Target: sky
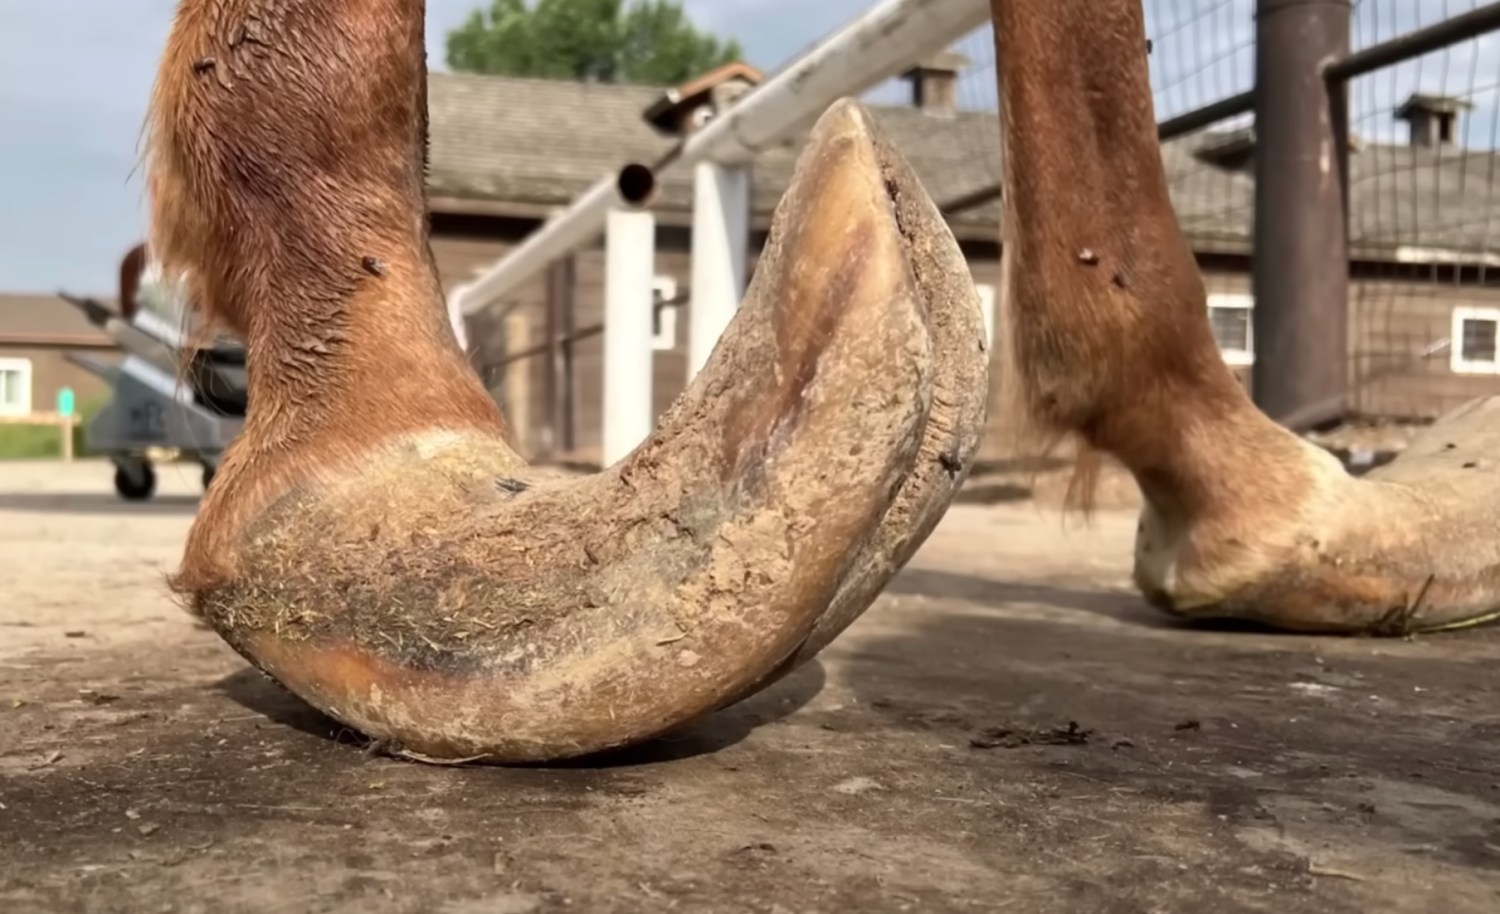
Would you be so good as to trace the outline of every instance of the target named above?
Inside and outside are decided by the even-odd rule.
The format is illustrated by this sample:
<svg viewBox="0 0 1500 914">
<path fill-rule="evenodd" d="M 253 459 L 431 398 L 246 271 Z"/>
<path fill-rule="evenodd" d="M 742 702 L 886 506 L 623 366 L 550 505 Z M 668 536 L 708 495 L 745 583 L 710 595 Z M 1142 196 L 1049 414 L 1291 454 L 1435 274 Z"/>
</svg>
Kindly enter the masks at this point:
<svg viewBox="0 0 1500 914">
<path fill-rule="evenodd" d="M 119 257 L 144 234 L 144 198 L 136 158 L 146 99 L 176 0 L 0 0 L 0 217 L 0 290 L 111 293 Z M 1152 62 L 1159 117 L 1171 116 L 1249 87 L 1253 64 L 1253 0 L 1145 0 L 1149 31 L 1157 40 Z M 1354 88 L 1355 129 L 1369 138 L 1399 138 L 1388 111 L 1414 89 L 1468 93 L 1476 103 L 1467 131 L 1474 145 L 1494 146 L 1496 82 L 1500 82 L 1500 44 L 1491 36 L 1363 81 Z M 750 63 L 772 71 L 873 5 L 871 0 L 684 0 L 688 15 L 702 28 L 739 39 Z M 1483 0 L 1356 0 L 1356 47 L 1471 9 Z M 975 33 L 956 45 L 976 64 L 959 91 L 965 108 L 994 105 L 993 51 L 987 33 Z M 484 0 L 428 0 L 428 65 L 443 70 L 443 36 Z M 872 101 L 897 99 L 890 86 L 871 94 Z"/>
<path fill-rule="evenodd" d="M 0 290 L 111 293 L 119 259 L 145 232 L 143 185 L 137 167 L 138 141 L 154 71 L 176 5 L 175 0 L 0 0 L 0 169 Z M 772 69 L 860 13 L 869 0 L 687 0 L 685 7 L 697 25 L 740 40 L 751 63 Z M 483 0 L 428 0 L 428 65 L 443 70 L 445 32 L 465 19 Z"/>
</svg>

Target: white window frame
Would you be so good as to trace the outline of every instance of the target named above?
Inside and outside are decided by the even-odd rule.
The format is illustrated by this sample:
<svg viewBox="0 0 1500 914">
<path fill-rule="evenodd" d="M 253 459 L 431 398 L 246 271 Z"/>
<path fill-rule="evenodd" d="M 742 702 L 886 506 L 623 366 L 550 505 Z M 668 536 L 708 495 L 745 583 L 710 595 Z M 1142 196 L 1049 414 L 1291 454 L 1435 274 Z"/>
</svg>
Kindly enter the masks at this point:
<svg viewBox="0 0 1500 914">
<path fill-rule="evenodd" d="M 30 359 L 22 358 L 0 358 L 0 371 L 17 373 L 20 377 L 21 402 L 18 407 L 0 400 L 0 415 L 13 416 L 29 416 L 33 411 L 33 387 L 32 383 L 33 367 Z"/>
<path fill-rule="evenodd" d="M 671 351 L 677 349 L 677 315 L 680 305 L 657 308 L 660 302 L 673 300 L 678 294 L 678 285 L 676 279 L 670 276 L 659 275 L 653 280 L 652 327 L 652 350 L 657 351 Z"/>
<path fill-rule="evenodd" d="M 1219 347 L 1223 359 L 1228 365 L 1240 367 L 1251 366 L 1255 362 L 1254 349 L 1255 351 L 1253 324 L 1254 299 L 1252 295 L 1241 293 L 1212 293 L 1207 296 L 1206 306 L 1210 316 L 1214 309 L 1237 309 L 1249 312 L 1250 319 L 1247 323 L 1246 335 L 1247 349 Z"/>
<path fill-rule="evenodd" d="M 1488 321 L 1497 325 L 1497 350 L 1500 350 L 1500 309 L 1491 307 L 1455 306 L 1452 312 L 1450 327 L 1450 369 L 1454 374 L 1477 375 L 1500 375 L 1500 351 L 1490 360 L 1467 359 L 1463 353 L 1463 325 L 1469 321 Z"/>
<path fill-rule="evenodd" d="M 986 283 L 975 283 L 979 298 L 985 336 L 986 349 L 992 348 L 996 315 L 996 289 L 994 285 Z"/>
</svg>

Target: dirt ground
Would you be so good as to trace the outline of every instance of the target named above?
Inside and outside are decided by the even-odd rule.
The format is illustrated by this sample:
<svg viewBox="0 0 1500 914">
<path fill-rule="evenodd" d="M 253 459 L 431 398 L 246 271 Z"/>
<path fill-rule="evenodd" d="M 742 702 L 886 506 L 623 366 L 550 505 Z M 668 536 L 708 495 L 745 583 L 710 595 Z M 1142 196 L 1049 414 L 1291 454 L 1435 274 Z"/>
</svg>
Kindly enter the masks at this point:
<svg viewBox="0 0 1500 914">
<path fill-rule="evenodd" d="M 1500 635 L 1491 630 L 1396 641 L 1312 638 L 1177 626 L 1146 608 L 1127 588 L 1132 513 L 1105 512 L 1086 530 L 1064 528 L 1055 513 L 1029 502 L 956 505 L 925 549 L 860 623 L 796 676 L 679 736 L 615 756 L 553 769 L 437 768 L 383 758 L 249 669 L 211 633 L 193 627 L 164 594 L 196 502 L 196 472 L 166 467 L 158 500 L 142 507 L 116 501 L 106 464 L 0 464 L 0 912 L 404 912 L 442 914 L 701 911 L 794 914 L 865 912 L 1483 912 L 1500 911 Z"/>
</svg>

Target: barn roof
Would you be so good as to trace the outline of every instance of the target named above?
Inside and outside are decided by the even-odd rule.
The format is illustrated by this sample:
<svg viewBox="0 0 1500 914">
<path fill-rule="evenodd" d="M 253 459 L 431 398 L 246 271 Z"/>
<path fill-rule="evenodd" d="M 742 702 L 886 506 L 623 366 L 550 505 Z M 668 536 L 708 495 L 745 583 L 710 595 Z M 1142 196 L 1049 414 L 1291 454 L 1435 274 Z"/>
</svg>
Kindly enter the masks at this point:
<svg viewBox="0 0 1500 914">
<path fill-rule="evenodd" d="M 0 344 L 15 346 L 42 347 L 109 347 L 115 345 L 110 337 L 88 321 L 81 311 L 55 295 L 0 293 Z"/>
<path fill-rule="evenodd" d="M 642 115 L 662 94 L 659 88 L 443 73 L 430 74 L 431 193 L 451 200 L 549 206 L 564 206 L 599 179 L 630 160 L 650 164 L 672 148 L 674 140 L 652 128 Z M 1350 158 L 1351 232 L 1356 245 L 1474 250 L 1495 249 L 1491 223 L 1499 212 L 1493 179 L 1498 157 L 1491 151 L 1448 147 L 1430 148 L 1363 142 Z M 933 200 L 944 203 L 995 185 L 1000 175 L 998 120 L 994 112 L 963 111 L 939 117 L 910 106 L 871 106 L 874 117 L 913 166 Z M 1162 149 L 1179 221 L 1199 248 L 1245 249 L 1250 239 L 1254 180 L 1248 170 L 1218 165 L 1204 153 L 1236 135 L 1228 131 L 1204 131 L 1165 142 Z M 761 153 L 754 166 L 752 185 L 756 213 L 768 215 L 788 184 L 805 132 Z M 675 169 L 662 178 L 658 207 L 685 211 L 691 206 L 691 176 Z M 994 227 L 1001 216 L 997 200 L 954 215 L 954 226 Z"/>
</svg>

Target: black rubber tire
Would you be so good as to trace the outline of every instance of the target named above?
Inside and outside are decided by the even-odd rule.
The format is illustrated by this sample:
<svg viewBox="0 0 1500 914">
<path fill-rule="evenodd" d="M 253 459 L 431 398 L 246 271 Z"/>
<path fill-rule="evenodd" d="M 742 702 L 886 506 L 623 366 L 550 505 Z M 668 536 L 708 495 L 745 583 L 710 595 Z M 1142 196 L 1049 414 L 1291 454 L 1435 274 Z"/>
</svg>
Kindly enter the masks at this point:
<svg viewBox="0 0 1500 914">
<path fill-rule="evenodd" d="M 152 466 L 148 463 L 144 465 L 144 476 L 142 481 L 138 483 L 127 473 L 122 469 L 117 467 L 115 472 L 114 483 L 117 492 L 121 498 L 127 501 L 145 501 L 153 497 L 157 483 L 156 475 Z"/>
</svg>

